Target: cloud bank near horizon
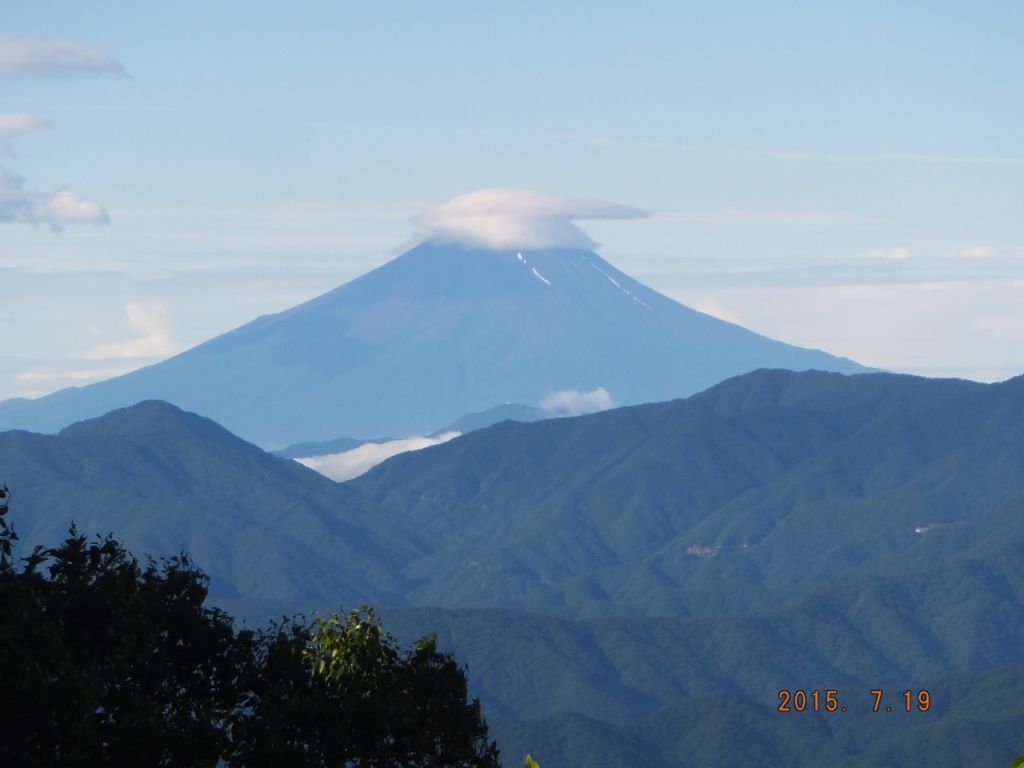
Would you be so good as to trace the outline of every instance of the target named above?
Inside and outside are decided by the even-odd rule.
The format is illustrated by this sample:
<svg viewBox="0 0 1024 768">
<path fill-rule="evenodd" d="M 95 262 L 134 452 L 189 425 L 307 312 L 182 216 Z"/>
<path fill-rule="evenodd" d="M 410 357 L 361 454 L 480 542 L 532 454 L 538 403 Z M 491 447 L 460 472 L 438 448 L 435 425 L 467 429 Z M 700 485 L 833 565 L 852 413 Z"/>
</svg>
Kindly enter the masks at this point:
<svg viewBox="0 0 1024 768">
<path fill-rule="evenodd" d="M 650 216 L 648 211 L 611 202 L 546 193 L 523 188 L 497 187 L 474 191 L 455 198 L 414 218 L 414 222 L 423 240 L 433 240 L 494 249 L 533 249 L 554 248 L 593 249 L 597 244 L 573 221 L 587 219 L 634 219 Z"/>
</svg>

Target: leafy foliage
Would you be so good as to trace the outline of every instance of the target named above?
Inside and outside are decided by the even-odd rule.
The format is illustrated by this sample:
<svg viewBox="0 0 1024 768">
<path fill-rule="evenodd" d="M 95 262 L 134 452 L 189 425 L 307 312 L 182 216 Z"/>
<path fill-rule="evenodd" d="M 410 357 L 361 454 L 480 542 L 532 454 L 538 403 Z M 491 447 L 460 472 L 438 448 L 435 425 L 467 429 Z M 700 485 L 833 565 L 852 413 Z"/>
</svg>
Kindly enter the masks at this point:
<svg viewBox="0 0 1024 768">
<path fill-rule="evenodd" d="M 206 594 L 205 577 L 183 556 L 142 566 L 112 537 L 91 542 L 73 529 L 59 548 L 33 551 L 20 571 L 8 563 L 0 574 L 0 646 L 6 650 L 0 659 L 0 717 L 11 735 L 1 747 L 11 765 L 108 765 L 130 760 L 142 765 L 204 766 L 226 746 L 227 736 L 222 727 L 238 696 L 238 642 L 230 618 L 217 610 L 202 607 Z"/>
<path fill-rule="evenodd" d="M 288 621 L 257 632 L 236 629 L 230 615 L 205 605 L 208 578 L 183 555 L 141 565 L 113 536 L 91 541 L 72 528 L 67 539 L 56 548 L 37 548 L 17 565 L 5 557 L 0 563 L 0 718 L 8 737 L 0 741 L 0 764 L 24 766 L 215 766 L 221 759 L 231 766 L 444 766 L 454 768 L 497 768 L 498 761 L 477 701 L 467 702 L 466 677 L 451 655 L 438 654 L 433 637 L 424 637 L 405 653 L 370 610 L 320 619 L 311 625 Z M 0 541 L 8 555 L 14 535 L 0 509 Z"/>
<path fill-rule="evenodd" d="M 6 485 L 0 491 L 0 568 L 6 567 L 12 554 L 12 550 L 13 542 L 17 540 L 17 535 L 11 527 L 6 519 L 9 506 L 10 492 Z"/>
<path fill-rule="evenodd" d="M 498 768 L 497 747 L 489 741 L 478 701 L 467 702 L 467 680 L 451 654 L 438 653 L 434 636 L 420 638 L 410 650 L 403 652 L 397 640 L 384 630 L 372 608 L 319 618 L 309 627 L 286 623 L 265 634 L 258 645 L 257 671 L 246 706 L 247 710 L 236 725 L 239 743 L 233 753 L 233 763 L 248 766 L 353 766 L 357 768 L 412 768 L 416 766 L 450 766 L 454 768 Z"/>
</svg>

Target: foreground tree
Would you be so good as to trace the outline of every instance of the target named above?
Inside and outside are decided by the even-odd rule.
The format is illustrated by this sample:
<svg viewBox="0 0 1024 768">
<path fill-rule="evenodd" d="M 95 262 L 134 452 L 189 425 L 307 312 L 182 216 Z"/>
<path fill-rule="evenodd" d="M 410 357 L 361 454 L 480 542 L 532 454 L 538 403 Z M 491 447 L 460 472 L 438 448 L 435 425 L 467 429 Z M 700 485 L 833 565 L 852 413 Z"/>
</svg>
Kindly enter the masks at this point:
<svg viewBox="0 0 1024 768">
<path fill-rule="evenodd" d="M 372 608 L 319 619 L 311 627 L 289 624 L 279 626 L 259 639 L 255 675 L 245 713 L 236 724 L 237 743 L 230 762 L 248 766 L 352 766 L 356 768 L 412 768 L 418 766 L 449 766 L 453 768 L 498 768 L 497 746 L 487 740 L 487 729 L 477 701 L 468 702 L 466 675 L 450 654 L 439 653 L 433 635 L 421 639 L 405 652 L 394 637 L 384 631 Z"/>
<path fill-rule="evenodd" d="M 0 573 L 0 687 L 0 717 L 8 736 L 0 746 L 1 763 L 11 765 L 100 765 L 119 764 L 193 766 L 213 765 L 228 743 L 224 726 L 238 699 L 239 641 L 229 616 L 204 606 L 207 579 L 184 556 L 141 567 L 113 538 L 90 542 L 73 530 L 60 547 L 32 552 L 21 569 L 5 562 Z"/>
<path fill-rule="evenodd" d="M 468 702 L 466 677 L 451 655 L 438 653 L 434 637 L 424 638 L 404 652 L 370 609 L 305 624 L 291 620 L 258 632 L 236 631 L 230 615 L 205 605 L 208 578 L 183 555 L 142 566 L 113 537 L 90 541 L 73 529 L 60 547 L 36 550 L 18 562 L 12 559 L 14 536 L 0 504 L 0 718 L 6 735 L 0 739 L 0 765 L 35 766 L 143 765 L 148 766 L 262 766 L 490 768 L 500 765 L 477 701 Z"/>
</svg>

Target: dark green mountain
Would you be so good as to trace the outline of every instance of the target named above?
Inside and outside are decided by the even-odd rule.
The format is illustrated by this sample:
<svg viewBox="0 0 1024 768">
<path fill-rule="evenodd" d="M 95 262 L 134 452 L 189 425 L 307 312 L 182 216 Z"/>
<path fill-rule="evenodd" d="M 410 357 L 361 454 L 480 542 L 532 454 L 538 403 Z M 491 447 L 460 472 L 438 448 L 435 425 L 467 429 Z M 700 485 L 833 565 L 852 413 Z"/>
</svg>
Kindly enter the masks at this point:
<svg viewBox="0 0 1024 768">
<path fill-rule="evenodd" d="M 893 712 L 873 712 L 871 691 L 841 691 L 841 701 L 859 702 L 845 713 L 779 714 L 775 704 L 767 705 L 725 695 L 709 696 L 677 702 L 629 726 L 612 725 L 573 712 L 522 721 L 497 721 L 491 726 L 509 755 L 532 753 L 542 766 L 582 768 L 597 765 L 619 768 L 669 768 L 752 765 L 791 768 L 879 768 L 1009 766 L 1014 757 L 1024 753 L 1024 666 L 993 669 L 977 675 L 940 678 L 913 689 L 914 710 L 905 712 L 901 688 L 886 692 L 885 701 L 895 704 Z M 928 713 L 916 710 L 916 695 L 921 689 L 929 691 L 933 703 Z"/>
<path fill-rule="evenodd" d="M 1024 377 L 996 385 L 879 374 L 846 377 L 834 374 L 764 371 L 733 379 L 689 399 L 531 424 L 504 423 L 424 451 L 398 456 L 347 485 L 372 505 L 387 511 L 368 522 L 382 535 L 411 540 L 421 553 L 406 573 L 421 583 L 410 596 L 413 602 L 474 607 L 518 607 L 564 615 L 737 615 L 777 606 L 823 582 L 860 573 L 899 572 L 911 564 L 959 553 L 977 553 L 1022 536 L 1019 512 L 1024 501 Z"/>
<path fill-rule="evenodd" d="M 564 620 L 535 614 L 503 611 L 439 611 L 435 609 L 396 609 L 386 613 L 390 624 L 408 638 L 432 631 L 474 670 L 473 683 L 491 713 L 503 718 L 546 717 L 566 710 L 621 725 L 652 714 L 676 701 L 724 693 L 774 707 L 780 688 L 835 688 L 851 691 L 914 686 L 944 676 L 1024 663 L 1024 576 L 1017 567 L 1014 548 L 1008 548 L 997 562 L 960 559 L 935 565 L 905 578 L 871 577 L 824 585 L 799 601 L 763 615 L 697 618 Z"/>
<path fill-rule="evenodd" d="M 73 425 L 54 437 L 19 431 L 0 433 L 0 472 L 17 497 L 16 525 L 23 542 L 55 542 L 60 540 L 73 520 L 83 532 L 114 533 L 135 551 L 167 556 L 185 550 L 211 577 L 211 595 L 222 602 L 245 601 L 253 611 L 260 602 L 299 609 L 345 602 L 398 600 L 408 586 L 400 575 L 405 553 L 346 514 L 346 489 L 296 463 L 278 459 L 237 438 L 213 422 L 161 402 L 151 401 Z"/>
<path fill-rule="evenodd" d="M 161 403 L 146 403 L 68 428 L 56 436 L 0 432 L 0 475 L 14 490 L 15 522 L 25 542 L 55 540 L 73 516 L 83 530 L 114 531 L 139 551 L 168 554 L 187 548 L 211 576 L 220 603 L 273 612 L 368 601 L 385 607 L 387 623 L 403 637 L 433 631 L 469 665 L 470 678 L 511 757 L 531 750 L 546 768 L 609 765 L 920 765 L 979 765 L 1008 760 L 1024 724 L 1019 704 L 1024 656 L 1024 517 L 1024 377 L 993 385 L 892 376 L 761 371 L 731 380 L 689 399 L 529 424 L 504 422 L 436 447 L 396 457 L 359 479 L 340 485 L 242 442 L 209 421 Z M 874 713 L 785 717 L 775 710 L 779 688 L 838 689 L 852 702 L 875 687 L 892 691 L 933 686 L 934 711 L 880 721 Z"/>
<path fill-rule="evenodd" d="M 84 527 L 120 531 L 134 547 L 158 552 L 189 548 L 203 567 L 224 580 L 224 593 L 256 599 L 290 595 L 332 595 L 336 585 L 378 603 L 514 608 L 568 616 L 753 616 L 802 598 L 822 584 L 868 575 L 913 574 L 940 558 L 977 558 L 1021 540 L 1019 509 L 1024 502 L 1024 378 L 989 386 L 879 374 L 853 376 L 765 371 L 734 379 L 686 400 L 528 424 L 506 422 L 436 447 L 397 457 L 354 481 L 339 486 L 291 462 L 273 458 L 199 417 L 152 402 L 70 427 L 55 437 L 3 432 L 0 457 L 6 480 L 17 488 L 27 535 L 52 540 L 73 517 Z M 273 535 L 314 549 L 277 568 Z M 297 589 L 313 566 L 326 568 L 325 588 Z M 244 539 L 260 530 L 259 544 Z"/>
</svg>

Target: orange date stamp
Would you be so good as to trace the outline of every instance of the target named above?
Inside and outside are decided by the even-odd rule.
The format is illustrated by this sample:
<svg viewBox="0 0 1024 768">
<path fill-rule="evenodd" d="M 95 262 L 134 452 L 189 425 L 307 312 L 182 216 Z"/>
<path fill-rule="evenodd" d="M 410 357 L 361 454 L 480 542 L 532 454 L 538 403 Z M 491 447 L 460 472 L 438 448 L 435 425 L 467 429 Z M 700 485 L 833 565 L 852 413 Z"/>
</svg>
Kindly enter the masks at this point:
<svg viewBox="0 0 1024 768">
<path fill-rule="evenodd" d="M 848 711 L 847 705 L 841 702 L 838 689 L 792 689 L 781 689 L 778 693 L 779 704 L 776 710 L 782 713 L 809 712 L 844 713 Z M 881 689 L 871 689 L 868 696 L 862 698 L 861 705 L 865 708 L 870 707 L 871 712 L 927 712 L 931 707 L 931 694 L 927 689 L 899 691 L 887 700 L 885 691 Z"/>
</svg>

